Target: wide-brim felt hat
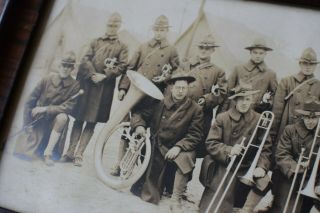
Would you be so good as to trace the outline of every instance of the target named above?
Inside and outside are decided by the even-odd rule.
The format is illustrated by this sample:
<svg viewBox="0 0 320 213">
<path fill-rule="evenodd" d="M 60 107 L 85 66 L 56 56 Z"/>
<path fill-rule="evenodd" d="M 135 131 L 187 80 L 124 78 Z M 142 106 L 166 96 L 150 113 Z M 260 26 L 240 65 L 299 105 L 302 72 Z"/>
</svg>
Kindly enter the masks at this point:
<svg viewBox="0 0 320 213">
<path fill-rule="evenodd" d="M 192 76 L 191 76 L 187 73 L 184 71 L 180 69 L 178 69 L 171 77 L 171 78 L 167 80 L 168 85 L 169 84 L 172 84 L 176 82 L 176 81 L 183 80 L 188 82 L 188 84 L 194 82 L 196 79 Z"/>
<path fill-rule="evenodd" d="M 68 51 L 70 52 L 66 52 L 61 59 L 61 63 L 64 64 L 75 64 L 76 62 L 76 56 L 74 52 L 72 51 Z"/>
<path fill-rule="evenodd" d="M 300 58 L 299 57 L 299 62 L 307 62 L 312 64 L 316 64 L 320 63 L 320 61 L 317 60 L 317 55 L 315 51 L 312 48 L 308 47 L 310 48 L 306 48 L 303 52 Z"/>
<path fill-rule="evenodd" d="M 263 49 L 267 51 L 272 51 L 273 49 L 267 46 L 266 42 L 265 40 L 261 38 L 256 38 L 258 39 L 255 39 L 251 45 L 247 47 L 244 48 L 248 50 L 257 49 L 257 48 L 259 49 Z"/>
<path fill-rule="evenodd" d="M 220 46 L 216 44 L 216 42 L 214 38 L 211 34 L 206 35 L 198 44 L 197 43 L 198 47 L 219 47 L 220 47 Z"/>
<path fill-rule="evenodd" d="M 243 97 L 256 94 L 260 92 L 260 90 L 253 90 L 251 85 L 242 84 L 244 85 L 239 85 L 236 87 L 230 90 L 234 93 L 228 98 L 232 100 L 233 99 L 237 97 Z"/>
<path fill-rule="evenodd" d="M 320 116 L 320 101 L 315 98 L 310 99 L 312 100 L 306 100 L 304 104 L 303 105 L 302 109 L 296 109 L 295 111 L 299 114 L 312 117 L 316 116 Z"/>
</svg>

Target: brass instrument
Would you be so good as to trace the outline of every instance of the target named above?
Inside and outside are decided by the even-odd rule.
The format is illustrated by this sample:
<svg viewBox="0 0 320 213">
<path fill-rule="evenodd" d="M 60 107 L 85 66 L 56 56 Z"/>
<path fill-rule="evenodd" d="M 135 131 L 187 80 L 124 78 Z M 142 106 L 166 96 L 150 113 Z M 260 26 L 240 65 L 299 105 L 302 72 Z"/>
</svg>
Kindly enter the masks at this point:
<svg viewBox="0 0 320 213">
<path fill-rule="evenodd" d="M 305 188 L 302 190 L 303 185 L 304 185 L 307 173 L 307 169 L 304 170 L 297 194 L 293 207 L 292 212 L 296 212 L 296 210 L 300 197 L 301 194 L 312 198 L 318 200 L 320 200 L 319 196 L 316 195 L 314 191 L 315 191 L 315 186 L 316 178 L 318 170 L 320 157 L 320 148 L 318 148 L 318 152 L 315 152 L 317 141 L 320 137 L 320 120 L 318 120 L 318 123 L 316 129 L 314 138 L 311 147 L 310 152 L 308 157 L 306 157 L 300 154 L 301 159 L 302 158 L 307 160 L 309 165 L 310 165 L 310 161 L 313 155 L 316 155 L 316 160 L 315 160 L 312 172 L 308 182 Z M 292 192 L 290 190 L 289 195 L 285 206 L 284 213 L 286 213 L 288 208 L 290 199 Z M 303 161 L 299 159 L 295 172 L 295 176 L 297 176 L 298 171 L 301 165 L 301 161 Z M 296 182 L 296 178 L 294 177 L 291 187 L 292 188 L 293 188 Z"/>
<path fill-rule="evenodd" d="M 163 95 L 159 89 L 150 81 L 146 78 L 140 74 L 134 71 L 127 71 L 127 75 L 130 80 L 131 85 L 125 97 L 121 103 L 121 107 L 118 108 L 116 112 L 112 114 L 102 130 L 99 135 L 96 144 L 95 143 L 94 158 L 95 166 L 97 174 L 100 180 L 107 185 L 113 188 L 118 189 L 127 187 L 131 185 L 137 180 L 138 180 L 145 170 L 147 168 L 151 153 L 151 147 L 150 143 L 146 143 L 146 156 L 140 171 L 132 177 L 128 179 L 124 180 L 118 180 L 111 177 L 106 173 L 105 173 L 102 161 L 104 148 L 109 139 L 112 134 L 121 124 L 119 124 L 124 118 L 135 104 L 140 100 L 146 95 L 150 96 L 156 99 L 163 100 Z"/>
<path fill-rule="evenodd" d="M 252 135 L 248 143 L 244 148 L 244 150 L 242 154 L 241 152 L 241 157 L 232 175 L 229 180 L 227 185 L 224 189 L 224 191 L 220 197 L 220 198 L 213 212 L 218 213 L 221 205 L 239 169 L 250 147 L 255 147 L 259 148 L 255 157 L 254 161 L 255 162 L 251 164 L 256 166 L 256 165 L 261 153 L 262 149 L 267 138 L 269 134 L 274 117 L 273 113 L 269 111 L 264 111 L 261 115 L 256 126 Z M 217 199 L 218 195 L 219 195 L 223 185 L 224 185 L 227 178 L 230 173 L 232 168 L 233 168 L 236 161 L 235 161 L 237 156 L 232 156 L 230 161 L 226 170 L 226 172 L 217 189 L 211 201 L 206 210 L 206 213 L 209 213 L 211 208 Z M 260 129 L 266 130 L 264 132 L 263 138 L 260 145 L 259 146 L 252 144 L 255 137 L 257 133 Z M 245 178 L 252 176 L 253 170 L 251 173 L 252 167 L 254 170 L 255 166 L 251 166 L 249 170 L 248 174 L 241 178 L 244 180 L 248 180 Z M 243 138 L 240 145 L 244 146 L 243 145 L 246 138 Z"/>
</svg>

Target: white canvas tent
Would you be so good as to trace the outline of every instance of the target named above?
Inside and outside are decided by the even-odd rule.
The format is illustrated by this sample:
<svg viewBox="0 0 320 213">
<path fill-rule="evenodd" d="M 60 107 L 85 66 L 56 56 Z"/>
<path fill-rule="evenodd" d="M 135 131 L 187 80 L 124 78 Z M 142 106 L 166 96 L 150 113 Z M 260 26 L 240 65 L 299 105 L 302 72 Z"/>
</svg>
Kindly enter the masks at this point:
<svg viewBox="0 0 320 213">
<path fill-rule="evenodd" d="M 228 75 L 233 70 L 235 66 L 246 62 L 249 58 L 249 51 L 244 49 L 245 47 L 250 45 L 253 40 L 258 37 L 263 37 L 274 50 L 267 55 L 266 60 L 269 67 L 276 71 L 279 79 L 289 74 L 287 73 L 297 71 L 297 60 L 291 60 L 281 52 L 281 47 L 282 41 L 275 41 L 271 38 L 263 34 L 256 30 L 252 30 L 243 24 L 213 15 L 208 11 L 204 10 L 200 15 L 187 29 L 177 40 L 175 44 L 181 56 L 187 55 L 188 58 L 195 56 L 198 42 L 206 35 L 210 33 L 215 37 L 217 43 L 220 47 L 216 49 L 216 50 L 212 57 L 212 61 L 217 65 L 225 70 Z M 187 53 L 188 45 L 191 42 L 189 53 Z"/>
</svg>

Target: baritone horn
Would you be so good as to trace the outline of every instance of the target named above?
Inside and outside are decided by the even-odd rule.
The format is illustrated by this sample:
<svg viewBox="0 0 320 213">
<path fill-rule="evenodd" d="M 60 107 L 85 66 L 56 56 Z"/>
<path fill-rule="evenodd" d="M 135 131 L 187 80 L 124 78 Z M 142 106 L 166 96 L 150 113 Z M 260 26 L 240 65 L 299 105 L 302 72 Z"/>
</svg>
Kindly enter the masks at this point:
<svg viewBox="0 0 320 213">
<path fill-rule="evenodd" d="M 130 87 L 126 95 L 121 103 L 121 107 L 117 108 L 116 112 L 112 113 L 112 114 L 102 130 L 99 135 L 97 141 L 95 145 L 94 156 L 94 161 L 96 170 L 98 177 L 102 182 L 111 187 L 117 189 L 124 188 L 129 186 L 139 179 L 142 174 L 147 167 L 151 154 L 151 147 L 150 142 L 146 144 L 146 156 L 140 171 L 134 176 L 129 179 L 125 180 L 117 180 L 112 178 L 104 171 L 104 167 L 102 162 L 103 158 L 103 151 L 105 146 L 112 134 L 122 124 L 119 124 L 125 117 L 136 103 L 140 100 L 147 95 L 155 99 L 162 100 L 164 97 L 160 90 L 149 80 L 142 75 L 134 71 L 127 71 L 127 75 L 130 81 Z"/>
<path fill-rule="evenodd" d="M 227 183 L 227 185 L 221 195 L 221 190 L 226 182 L 226 180 L 233 168 L 236 161 L 235 160 L 237 156 L 232 156 L 227 168 L 226 172 L 215 193 L 206 210 L 206 213 L 212 213 L 210 212 L 218 213 L 222 203 L 241 165 L 250 147 L 257 147 L 258 149 L 257 153 L 254 160 L 255 161 L 258 161 L 263 147 L 267 138 L 269 134 L 274 117 L 273 113 L 269 111 L 264 111 L 260 116 L 256 126 L 252 135 L 246 146 L 243 147 L 244 151 L 240 154 L 241 156 L 230 178 Z M 257 135 L 259 130 L 263 130 L 263 137 L 261 142 L 259 146 L 253 144 L 253 141 Z M 250 176 L 253 176 L 253 171 L 249 171 L 252 170 L 256 167 L 249 169 L 248 175 L 243 177 L 243 179 L 249 178 L 251 181 Z M 246 139 L 247 138 L 243 138 L 240 145 L 244 146 L 243 145 Z M 213 211 L 210 210 L 214 207 Z M 213 205 L 217 202 L 219 202 L 215 205 Z M 219 200 L 216 199 L 219 197 Z"/>
</svg>

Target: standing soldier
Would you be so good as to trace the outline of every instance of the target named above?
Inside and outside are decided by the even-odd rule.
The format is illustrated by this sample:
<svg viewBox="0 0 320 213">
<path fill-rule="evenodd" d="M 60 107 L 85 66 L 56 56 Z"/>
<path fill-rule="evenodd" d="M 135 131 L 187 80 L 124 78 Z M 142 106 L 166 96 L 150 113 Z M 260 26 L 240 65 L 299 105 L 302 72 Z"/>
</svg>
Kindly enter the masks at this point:
<svg viewBox="0 0 320 213">
<path fill-rule="evenodd" d="M 142 44 L 133 56 L 129 63 L 127 70 L 133 70 L 138 72 L 145 76 L 147 79 L 152 80 L 159 89 L 163 92 L 165 88 L 164 81 L 170 77 L 172 71 L 176 70 L 179 65 L 179 58 L 177 53 L 176 48 L 169 44 L 167 40 L 167 35 L 169 31 L 169 22 L 167 17 L 161 14 L 155 21 L 153 28 L 154 36 L 148 43 Z M 130 81 L 126 75 L 123 75 L 120 81 L 118 86 L 119 90 L 118 97 L 120 101 L 124 98 L 130 86 Z M 116 176 L 120 174 L 120 169 L 119 164 L 124 154 L 126 143 L 125 138 L 120 141 L 118 161 L 111 171 L 111 175 L 115 175 Z M 152 105 L 158 102 L 158 101 L 149 97 L 146 97 L 136 105 L 132 111 L 139 110 L 144 107 Z"/>
<path fill-rule="evenodd" d="M 199 105 L 203 107 L 204 116 L 204 141 L 210 129 L 213 116 L 213 111 L 214 107 L 218 106 L 223 102 L 227 95 L 227 84 L 225 75 L 224 71 L 212 63 L 211 62 L 211 56 L 214 52 L 216 47 L 220 47 L 216 44 L 212 35 L 208 35 L 204 37 L 198 45 L 198 53 L 196 59 L 186 64 L 184 68 L 186 71 L 190 71 L 191 76 L 195 77 L 196 81 L 190 84 L 189 94 L 188 96 L 192 99 L 196 101 Z M 198 151 L 197 155 L 203 157 L 205 151 L 205 147 L 204 142 L 199 144 Z"/>
<path fill-rule="evenodd" d="M 215 168 L 207 172 L 207 178 L 205 181 L 205 189 L 201 198 L 200 205 L 200 212 L 205 212 L 219 185 L 226 171 L 231 156 L 238 155 L 241 153 L 242 147 L 240 143 L 243 137 L 246 137 L 245 145 L 252 135 L 260 117 L 260 115 L 251 108 L 254 103 L 254 94 L 260 93 L 257 91 L 253 91 L 251 85 L 240 85 L 233 89 L 235 94 L 228 98 L 235 101 L 235 102 L 229 110 L 219 114 L 209 132 L 206 142 L 206 148 L 215 163 Z M 271 163 L 271 148 L 272 146 L 270 137 L 267 137 L 256 167 L 253 173 L 253 175 L 256 181 L 255 190 L 260 192 L 265 190 L 269 182 L 268 174 L 266 175 Z M 234 201 L 237 196 L 236 191 L 239 186 L 239 182 L 233 180 L 222 204 L 219 212 L 233 212 Z M 256 154 L 256 150 L 250 150 L 247 153 L 245 159 L 241 165 L 240 169 L 237 174 L 242 175 L 248 170 Z M 260 145 L 261 136 L 259 132 L 252 144 Z M 218 202 L 214 202 L 212 207 L 216 206 Z M 202 169 L 208 169 L 203 166 Z M 208 212 L 212 212 L 210 208 Z M 244 193 L 242 196 L 246 196 Z"/>
<path fill-rule="evenodd" d="M 250 51 L 250 59 L 247 63 L 243 65 L 237 66 L 230 76 L 228 80 L 228 88 L 231 89 L 242 83 L 248 84 L 252 85 L 253 89 L 261 91 L 256 95 L 255 100 L 253 107 L 254 110 L 260 113 L 267 110 L 271 110 L 272 106 L 272 97 L 275 93 L 277 88 L 277 82 L 276 73 L 269 68 L 264 61 L 265 56 L 266 56 L 268 51 L 272 51 L 272 49 L 266 45 L 266 41 L 261 38 L 256 38 L 251 46 L 244 48 Z"/>
<path fill-rule="evenodd" d="M 69 118 L 68 115 L 76 104 L 76 95 L 79 91 L 80 88 L 79 83 L 70 76 L 71 71 L 73 70 L 76 59 L 74 52 L 67 52 L 62 58 L 58 73 L 50 73 L 50 75 L 42 79 L 31 93 L 25 105 L 24 116 L 24 122 L 25 126 L 31 126 L 27 129 L 28 133 L 28 137 L 24 137 L 27 141 L 23 144 L 17 144 L 16 154 L 22 154 L 32 158 L 35 156 L 44 156 L 45 164 L 49 166 L 55 165 L 52 159 L 59 160 L 64 148 L 64 143 L 66 136 Z M 29 124 L 33 122 L 33 126 Z"/>
<path fill-rule="evenodd" d="M 108 19 L 106 35 L 93 40 L 86 54 L 82 60 L 78 73 L 77 78 L 80 82 L 81 88 L 84 88 L 84 94 L 79 101 L 73 112 L 75 120 L 71 134 L 70 145 L 67 154 L 64 156 L 63 161 L 68 162 L 74 161 L 74 166 L 81 166 L 82 164 L 83 154 L 94 132 L 94 129 L 97 122 L 107 122 L 109 115 L 112 102 L 113 94 L 116 82 L 116 77 L 122 74 L 126 69 L 128 53 L 127 46 L 120 41 L 117 34 L 121 24 L 121 16 L 117 13 L 113 13 Z M 75 152 L 79 139 L 80 139 L 79 145 L 76 154 Z M 110 66 L 110 62 L 115 63 L 115 66 Z M 87 122 L 83 130 L 82 130 L 84 122 Z"/>
<path fill-rule="evenodd" d="M 196 79 L 183 73 L 175 73 L 167 83 L 172 84 L 171 92 L 166 94 L 164 100 L 154 105 L 154 107 L 149 107 L 133 114 L 131 121 L 132 127 L 136 135 L 145 135 L 145 128 L 150 126 L 151 134 L 151 138 L 153 138 L 152 156 L 149 165 L 145 174 L 132 189 L 133 193 L 139 196 L 146 201 L 157 204 L 162 194 L 164 185 L 164 178 L 168 175 L 167 170 L 169 166 L 174 166 L 175 178 L 173 186 L 172 203 L 171 208 L 172 212 L 182 212 L 181 207 L 181 197 L 195 164 L 196 155 L 195 150 L 196 146 L 200 141 L 203 136 L 203 113 L 199 105 L 187 97 L 190 82 Z"/>
<path fill-rule="evenodd" d="M 320 81 L 314 78 L 314 74 L 316 66 L 319 62 L 317 60 L 317 56 L 315 52 L 312 48 L 306 48 L 303 52 L 299 60 L 300 71 L 295 75 L 290 76 L 285 78 L 281 80 L 277 89 L 274 99 L 273 114 L 274 112 L 275 117 L 272 128 L 270 133 L 274 144 L 272 148 L 276 148 L 280 135 L 282 134 L 285 127 L 287 125 L 296 123 L 298 119 L 297 109 L 301 109 L 304 102 L 312 96 L 320 98 Z M 274 198 L 273 192 L 268 194 L 265 198 L 263 198 L 257 207 L 257 209 L 266 211 L 271 207 Z M 278 182 L 276 175 L 272 175 L 272 182 Z"/>
<path fill-rule="evenodd" d="M 313 99 L 305 101 L 302 109 L 294 110 L 299 117 L 294 124 L 288 125 L 286 126 L 281 135 L 277 146 L 275 155 L 276 157 L 276 167 L 275 171 L 278 175 L 277 182 L 273 182 L 274 186 L 275 202 L 271 211 L 272 212 L 283 212 L 295 172 L 302 174 L 307 168 L 307 173 L 310 174 L 313 168 L 313 164 L 315 163 L 315 155 L 309 160 L 303 159 L 298 170 L 295 169 L 298 165 L 298 160 L 303 147 L 305 149 L 303 156 L 308 157 L 311 151 L 317 153 L 320 145 L 318 140 L 314 141 L 317 126 L 320 116 L 320 102 Z M 307 212 L 312 208 L 312 199 L 304 195 L 302 200 L 300 197 L 300 202 L 298 203 L 296 212 Z M 301 177 L 298 177 L 288 207 L 287 212 L 293 212 L 293 205 L 297 195 L 296 191 L 297 191 L 300 184 Z M 305 183 L 308 183 L 308 178 L 306 178 Z M 311 149 L 314 142 L 314 150 Z M 318 170 L 318 179 L 320 175 Z"/>
</svg>

